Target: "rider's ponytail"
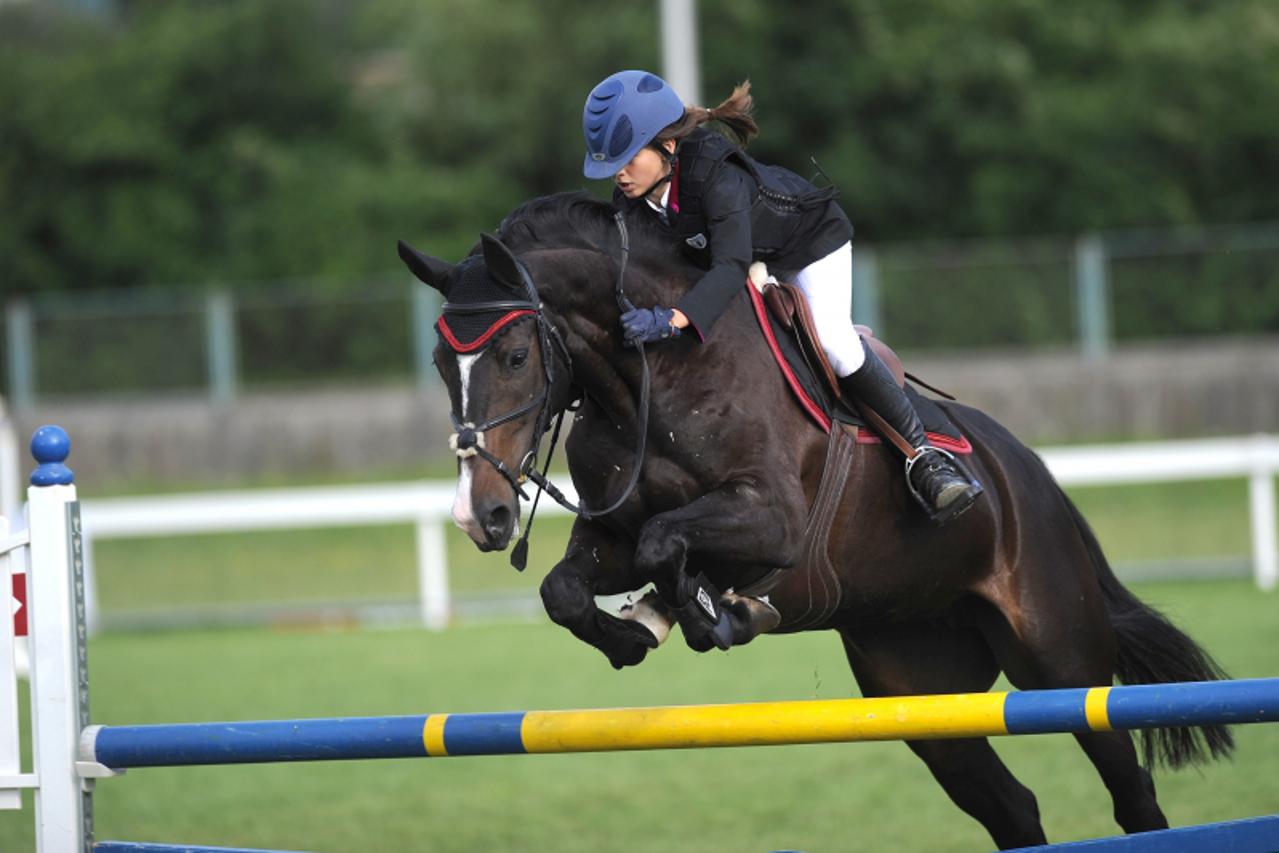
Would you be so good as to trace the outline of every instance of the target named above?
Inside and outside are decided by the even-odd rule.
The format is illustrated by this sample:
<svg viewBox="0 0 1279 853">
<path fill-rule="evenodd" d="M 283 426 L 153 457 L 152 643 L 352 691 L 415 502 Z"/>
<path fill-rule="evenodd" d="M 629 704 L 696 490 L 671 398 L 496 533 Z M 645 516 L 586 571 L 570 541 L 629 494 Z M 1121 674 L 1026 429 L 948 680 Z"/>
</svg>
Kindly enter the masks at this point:
<svg viewBox="0 0 1279 853">
<path fill-rule="evenodd" d="M 686 107 L 682 118 L 668 126 L 656 136 L 653 142 L 659 144 L 666 140 L 682 140 L 698 127 L 710 121 L 718 121 L 740 145 L 744 145 L 758 133 L 758 127 L 753 117 L 753 100 L 750 94 L 750 82 L 747 80 L 736 86 L 730 96 L 713 109 L 697 106 Z"/>
</svg>

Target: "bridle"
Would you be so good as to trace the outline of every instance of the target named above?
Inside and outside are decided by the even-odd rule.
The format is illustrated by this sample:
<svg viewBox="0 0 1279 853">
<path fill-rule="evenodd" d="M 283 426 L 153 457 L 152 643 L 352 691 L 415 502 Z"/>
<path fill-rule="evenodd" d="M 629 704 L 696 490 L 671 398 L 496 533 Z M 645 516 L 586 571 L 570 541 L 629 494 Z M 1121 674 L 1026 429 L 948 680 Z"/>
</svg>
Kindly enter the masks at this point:
<svg viewBox="0 0 1279 853">
<path fill-rule="evenodd" d="M 551 391 L 555 381 L 555 355 L 559 356 L 571 377 L 573 361 L 562 336 L 546 316 L 535 286 L 525 264 L 515 260 L 528 299 L 490 301 L 462 304 L 444 303 L 444 313 L 530 312 L 537 324 L 537 340 L 543 368 L 544 385 L 532 399 L 513 410 L 477 425 L 463 421 L 450 409 L 454 431 L 450 438 L 450 446 L 461 460 L 477 455 L 493 466 L 508 482 L 519 497 L 529 500 L 521 485 L 531 480 L 538 488 L 524 533 L 512 554 L 512 565 L 523 571 L 527 553 L 527 541 L 541 492 L 545 491 L 555 501 L 583 519 L 594 519 L 614 512 L 627 500 L 637 485 L 645 452 L 651 378 L 642 341 L 633 342 L 641 357 L 642 376 L 639 406 L 639 436 L 629 482 L 618 499 L 604 509 L 594 510 L 572 502 L 546 477 L 566 412 L 577 408 L 572 405 L 558 413 L 545 463 L 540 473 L 537 467 L 541 444 L 553 416 L 550 405 Z M 484 432 L 526 415 L 534 409 L 538 411 L 533 443 L 515 472 L 485 448 Z M 624 293 L 625 274 L 630 251 L 628 234 L 623 214 L 619 210 L 614 217 L 621 243 L 621 257 L 614 295 L 622 312 L 633 310 L 634 306 Z"/>
</svg>

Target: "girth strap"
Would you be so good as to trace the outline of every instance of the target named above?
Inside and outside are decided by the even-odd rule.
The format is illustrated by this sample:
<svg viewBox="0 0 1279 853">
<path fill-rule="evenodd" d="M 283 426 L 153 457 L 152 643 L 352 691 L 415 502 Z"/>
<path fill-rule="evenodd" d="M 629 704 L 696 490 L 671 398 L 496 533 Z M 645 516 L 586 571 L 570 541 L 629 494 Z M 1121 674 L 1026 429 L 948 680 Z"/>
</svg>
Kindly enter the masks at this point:
<svg viewBox="0 0 1279 853">
<path fill-rule="evenodd" d="M 757 579 L 734 589 L 738 595 L 756 598 L 770 593 L 783 583 L 787 583 L 787 594 L 770 599 L 782 615 L 782 627 L 790 630 L 817 625 L 835 611 L 842 594 L 842 585 L 829 557 L 828 544 L 831 525 L 841 505 L 857 446 L 857 427 L 836 422 L 831 429 L 821 479 L 815 499 L 809 511 L 803 538 L 803 548 L 798 561 L 792 567 L 771 569 Z M 800 612 L 796 610 L 792 588 L 798 589 Z"/>
</svg>

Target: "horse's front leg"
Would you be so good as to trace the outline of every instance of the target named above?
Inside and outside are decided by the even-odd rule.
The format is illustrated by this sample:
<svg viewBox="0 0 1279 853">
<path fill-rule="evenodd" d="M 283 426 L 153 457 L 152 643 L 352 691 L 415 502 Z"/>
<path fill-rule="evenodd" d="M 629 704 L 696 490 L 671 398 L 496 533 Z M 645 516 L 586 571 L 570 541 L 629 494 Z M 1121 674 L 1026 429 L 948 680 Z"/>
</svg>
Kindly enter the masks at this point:
<svg viewBox="0 0 1279 853">
<path fill-rule="evenodd" d="M 661 612 L 652 612 L 651 602 L 642 601 L 631 609 L 630 618 L 620 618 L 602 610 L 595 604 L 595 596 L 632 591 L 647 583 L 635 576 L 633 546 L 597 523 L 578 519 L 575 523 L 565 556 L 546 576 L 540 590 L 545 608 L 552 621 L 568 629 L 579 639 L 600 650 L 616 669 L 640 663 L 650 649 L 656 648 L 665 637 L 670 623 L 663 630 Z"/>
<path fill-rule="evenodd" d="M 791 566 L 801 542 L 805 518 L 803 496 L 747 480 L 732 481 L 675 510 L 651 517 L 641 529 L 634 558 L 637 574 L 654 582 L 662 596 L 675 610 L 689 646 L 702 652 L 714 645 L 722 649 L 749 641 L 762 627 L 744 599 L 724 598 L 705 576 L 688 571 L 690 557 L 725 568 L 765 565 Z"/>
</svg>

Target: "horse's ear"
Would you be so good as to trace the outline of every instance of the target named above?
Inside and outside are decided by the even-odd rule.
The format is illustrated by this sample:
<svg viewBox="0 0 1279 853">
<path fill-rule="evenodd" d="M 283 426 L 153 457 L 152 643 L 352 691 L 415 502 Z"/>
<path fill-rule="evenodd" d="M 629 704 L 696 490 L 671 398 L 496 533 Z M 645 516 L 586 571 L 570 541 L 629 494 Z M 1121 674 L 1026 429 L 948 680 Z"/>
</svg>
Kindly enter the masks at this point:
<svg viewBox="0 0 1279 853">
<path fill-rule="evenodd" d="M 397 248 L 399 256 L 409 269 L 418 279 L 440 292 L 447 298 L 447 282 L 455 266 L 442 260 L 424 254 L 402 241 L 397 241 Z"/>
<path fill-rule="evenodd" d="M 481 233 L 482 252 L 489 276 L 495 281 L 508 289 L 523 294 L 525 288 L 518 261 L 510 250 L 497 238 L 487 233 Z"/>
</svg>

